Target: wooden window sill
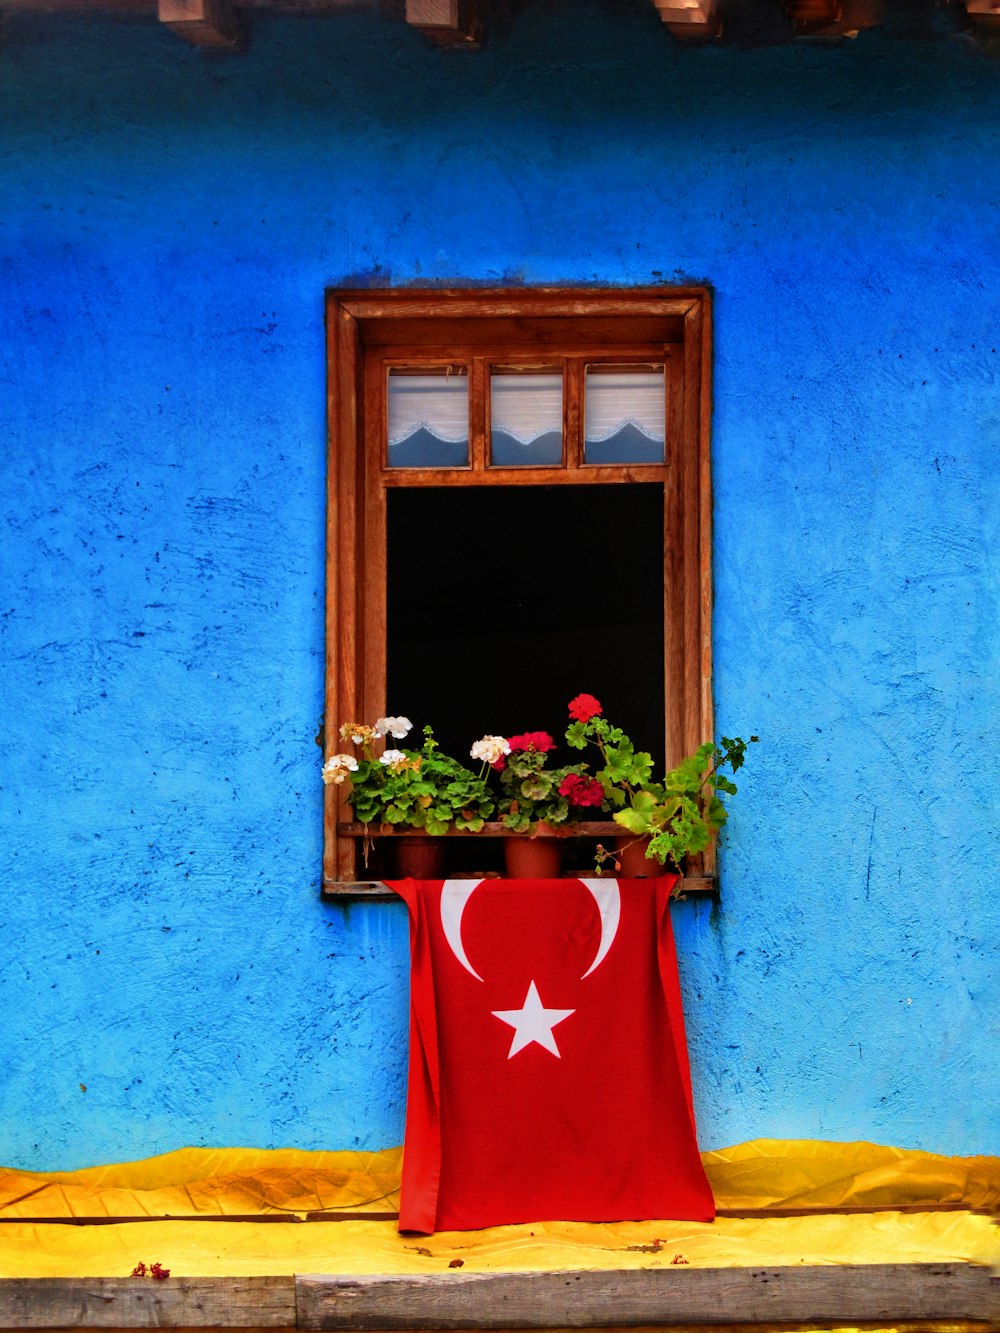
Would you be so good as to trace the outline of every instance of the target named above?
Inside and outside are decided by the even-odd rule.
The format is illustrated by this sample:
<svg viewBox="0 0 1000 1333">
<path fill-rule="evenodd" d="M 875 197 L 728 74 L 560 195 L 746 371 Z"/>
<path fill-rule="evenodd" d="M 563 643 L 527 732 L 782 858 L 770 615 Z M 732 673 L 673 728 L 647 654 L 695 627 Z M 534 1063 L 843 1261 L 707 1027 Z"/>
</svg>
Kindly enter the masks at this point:
<svg viewBox="0 0 1000 1333">
<path fill-rule="evenodd" d="M 324 900 L 363 900 L 372 901 L 397 899 L 397 895 L 386 885 L 385 878 L 401 878 L 391 875 L 384 878 L 372 875 L 372 877 L 352 880 L 324 878 L 321 895 Z M 619 825 L 610 820 L 573 822 L 559 836 L 569 841 L 578 838 L 608 841 L 627 836 Z M 345 839 L 363 839 L 367 835 L 373 842 L 398 837 L 412 837 L 415 831 L 409 828 L 375 827 L 353 822 L 343 822 L 337 825 L 338 836 Z M 490 821 L 478 832 L 454 829 L 436 836 L 449 839 L 473 840 L 531 836 L 526 834 L 513 834 L 498 821 Z M 677 887 L 677 897 L 693 894 L 714 894 L 718 892 L 718 878 L 713 875 L 693 873 L 682 877 Z M 466 871 L 457 870 L 448 872 L 449 879 L 469 879 L 502 878 L 502 873 L 495 870 Z M 560 877 L 569 879 L 592 872 L 578 868 L 564 871 Z"/>
<path fill-rule="evenodd" d="M 567 825 L 561 830 L 553 830 L 554 835 L 562 838 L 589 837 L 610 839 L 624 837 L 628 834 L 615 821 L 578 821 Z M 338 835 L 354 838 L 374 837 L 385 838 L 420 835 L 420 831 L 408 827 L 378 826 L 345 821 L 337 826 Z M 434 836 L 469 838 L 531 836 L 527 834 L 517 834 L 506 828 L 498 821 L 491 821 L 484 824 L 482 829 L 475 832 L 453 828 L 443 834 Z"/>
<path fill-rule="evenodd" d="M 382 880 L 363 880 L 359 881 L 325 881 L 321 890 L 321 898 L 326 901 L 362 900 L 367 901 L 399 901 L 398 895 Z M 716 877 L 701 876 L 697 877 L 682 877 L 678 884 L 675 896 L 715 894 L 719 891 Z M 477 873 L 461 872 L 448 877 L 452 879 L 477 879 L 502 877 L 494 874 L 484 876 Z M 563 875 L 562 878 L 576 878 L 576 875 Z"/>
</svg>

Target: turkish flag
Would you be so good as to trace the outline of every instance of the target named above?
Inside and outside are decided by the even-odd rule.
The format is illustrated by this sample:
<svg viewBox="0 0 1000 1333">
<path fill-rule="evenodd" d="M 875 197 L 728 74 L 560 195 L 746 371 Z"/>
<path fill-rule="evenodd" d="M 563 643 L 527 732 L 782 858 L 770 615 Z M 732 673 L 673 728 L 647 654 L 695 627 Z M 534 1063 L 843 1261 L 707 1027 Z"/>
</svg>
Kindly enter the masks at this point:
<svg viewBox="0 0 1000 1333">
<path fill-rule="evenodd" d="M 669 900 L 675 876 L 654 879 L 615 879 L 396 881 L 391 886 L 408 904 L 411 927 L 411 1042 L 399 1229 L 426 1233 L 546 1219 L 599 1221 L 665 1218 L 712 1220 L 715 1206 L 698 1152 Z"/>
</svg>

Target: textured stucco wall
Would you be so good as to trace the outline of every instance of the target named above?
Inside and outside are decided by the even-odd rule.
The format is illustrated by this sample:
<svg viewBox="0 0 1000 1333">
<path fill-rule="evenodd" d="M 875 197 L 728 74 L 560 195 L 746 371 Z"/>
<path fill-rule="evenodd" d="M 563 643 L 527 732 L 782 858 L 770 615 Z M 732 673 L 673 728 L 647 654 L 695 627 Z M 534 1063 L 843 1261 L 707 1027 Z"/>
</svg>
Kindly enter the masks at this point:
<svg viewBox="0 0 1000 1333">
<path fill-rule="evenodd" d="M 63 1168 L 197 1144 L 382 1146 L 402 1137 L 407 956 L 402 906 L 335 908 L 319 904 L 320 795 L 314 733 L 321 708 L 324 406 L 323 288 L 344 283 L 709 281 L 716 291 L 714 466 L 716 498 L 716 694 L 720 731 L 761 734 L 730 824 L 722 901 L 676 907 L 703 1144 L 711 1147 L 759 1135 L 861 1138 L 962 1153 L 1000 1149 L 996 735 L 1000 256 L 1000 67 L 961 43 L 862 37 L 837 49 L 677 49 L 650 7 L 532 5 L 478 56 L 441 55 L 410 31 L 367 16 L 259 21 L 248 55 L 207 59 L 150 22 L 10 20 L 0 66 L 0 652 L 0 868 L 0 1163 Z M 588 686 L 567 664 L 567 693 Z"/>
</svg>

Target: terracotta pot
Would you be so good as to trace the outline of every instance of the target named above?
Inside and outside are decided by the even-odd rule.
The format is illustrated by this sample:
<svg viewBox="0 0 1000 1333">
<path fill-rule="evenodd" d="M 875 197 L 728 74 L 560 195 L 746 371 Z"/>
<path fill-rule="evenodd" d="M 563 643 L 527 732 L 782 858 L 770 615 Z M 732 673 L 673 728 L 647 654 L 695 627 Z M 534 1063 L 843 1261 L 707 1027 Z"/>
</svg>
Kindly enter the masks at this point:
<svg viewBox="0 0 1000 1333">
<path fill-rule="evenodd" d="M 512 835 L 504 838 L 505 871 L 508 879 L 545 879 L 558 878 L 561 870 L 563 854 L 562 838 L 546 835 L 542 832 L 531 836 L 524 834 Z M 540 822 L 535 829 L 543 830 L 547 827 Z"/>
<path fill-rule="evenodd" d="M 650 837 L 638 838 L 634 835 L 617 838 L 615 842 L 615 855 L 620 865 L 620 870 L 616 873 L 623 878 L 640 878 L 655 877 L 663 873 L 663 868 L 655 858 L 647 858 L 646 854 L 650 841 Z"/>
<path fill-rule="evenodd" d="M 431 880 L 444 878 L 447 848 L 444 837 L 413 833 L 397 835 L 391 839 L 392 859 L 397 877 Z"/>
</svg>

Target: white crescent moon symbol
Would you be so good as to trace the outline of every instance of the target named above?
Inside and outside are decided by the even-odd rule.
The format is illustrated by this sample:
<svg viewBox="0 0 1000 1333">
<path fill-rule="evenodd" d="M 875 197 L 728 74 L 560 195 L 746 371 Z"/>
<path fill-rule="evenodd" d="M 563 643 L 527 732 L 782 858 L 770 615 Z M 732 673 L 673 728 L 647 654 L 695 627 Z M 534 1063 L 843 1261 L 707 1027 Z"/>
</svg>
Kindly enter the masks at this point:
<svg viewBox="0 0 1000 1333">
<path fill-rule="evenodd" d="M 477 980 L 484 981 L 472 966 L 467 956 L 461 934 L 462 915 L 470 897 L 483 881 L 448 880 L 443 883 L 440 902 L 440 911 L 443 933 L 457 960 Z M 597 953 L 594 960 L 581 979 L 591 975 L 605 958 L 616 937 L 620 920 L 621 904 L 617 881 L 613 879 L 593 878 L 579 880 L 593 896 L 601 917 L 601 936 Z"/>
<path fill-rule="evenodd" d="M 584 979 L 596 970 L 607 954 L 616 936 L 620 920 L 621 904 L 619 887 L 616 879 L 592 878 L 579 880 L 593 895 L 601 916 L 601 937 L 597 954 L 591 965 L 580 979 Z"/>
<path fill-rule="evenodd" d="M 480 885 L 483 881 L 453 880 L 446 880 L 442 887 L 440 903 L 441 922 L 445 938 L 459 962 L 472 976 L 480 981 L 484 980 L 473 968 L 466 954 L 461 934 L 461 926 L 462 916 L 470 896 Z"/>
</svg>

